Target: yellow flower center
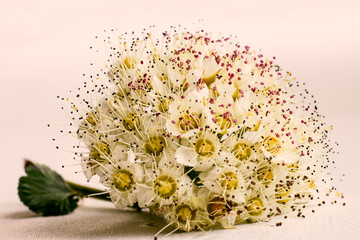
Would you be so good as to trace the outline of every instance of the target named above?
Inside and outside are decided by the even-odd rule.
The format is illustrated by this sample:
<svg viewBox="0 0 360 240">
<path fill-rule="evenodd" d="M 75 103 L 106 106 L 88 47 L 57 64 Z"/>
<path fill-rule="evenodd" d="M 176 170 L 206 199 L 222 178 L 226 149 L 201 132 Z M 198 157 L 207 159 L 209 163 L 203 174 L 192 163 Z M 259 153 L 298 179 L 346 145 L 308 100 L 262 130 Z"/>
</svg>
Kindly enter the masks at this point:
<svg viewBox="0 0 360 240">
<path fill-rule="evenodd" d="M 206 139 L 200 139 L 196 141 L 195 145 L 195 149 L 196 153 L 197 153 L 202 157 L 209 157 L 213 155 L 215 150 L 215 146 L 214 145 L 210 140 Z"/>
<path fill-rule="evenodd" d="M 249 204 L 247 205 L 247 209 L 248 213 L 252 216 L 258 216 L 262 213 L 263 209 L 263 204 L 261 200 L 257 197 L 256 197 L 249 200 Z"/>
<path fill-rule="evenodd" d="M 114 103 L 118 103 L 123 99 L 125 98 L 127 94 L 126 95 L 125 89 L 121 88 L 119 88 L 114 97 Z"/>
<path fill-rule="evenodd" d="M 273 178 L 273 171 L 272 171 L 270 166 L 264 166 L 259 168 L 256 174 L 257 174 L 257 177 L 258 181 L 263 182 L 261 183 L 266 185 L 270 183 L 272 183 L 271 182 Z"/>
<path fill-rule="evenodd" d="M 298 171 L 299 170 L 299 166 L 298 163 L 295 163 L 287 165 L 287 169 L 288 168 L 290 172 L 294 173 Z"/>
<path fill-rule="evenodd" d="M 163 150 L 165 146 L 165 140 L 163 136 L 159 135 L 157 136 L 155 136 L 149 137 L 148 141 L 144 145 L 146 153 L 151 154 L 149 155 L 159 156 L 160 154 Z"/>
<path fill-rule="evenodd" d="M 230 208 L 224 200 L 224 199 L 219 197 L 215 197 L 209 202 L 207 206 L 207 210 L 209 214 L 209 217 L 215 219 L 213 218 L 218 218 L 224 216 Z"/>
<path fill-rule="evenodd" d="M 172 177 L 168 175 L 163 175 L 155 179 L 155 193 L 164 198 L 172 196 L 176 191 L 177 187 L 176 182 L 173 177 Z"/>
<path fill-rule="evenodd" d="M 135 60 L 129 57 L 127 57 L 119 64 L 119 68 L 122 69 L 130 69 L 134 68 L 135 64 Z"/>
<path fill-rule="evenodd" d="M 219 179 L 220 183 L 222 188 L 226 188 L 226 190 L 232 191 L 236 189 L 238 185 L 237 175 L 235 173 L 231 172 L 225 172 Z"/>
<path fill-rule="evenodd" d="M 176 211 L 177 218 L 179 222 L 185 224 L 190 220 L 194 219 L 196 214 L 194 210 L 193 212 L 189 205 L 184 204 L 177 207 L 175 213 Z"/>
<path fill-rule="evenodd" d="M 130 189 L 134 183 L 133 175 L 127 170 L 121 169 L 122 170 L 118 170 L 113 176 L 113 178 L 114 186 L 120 191 L 126 191 Z"/>
<path fill-rule="evenodd" d="M 178 124 L 180 129 L 183 131 L 188 131 L 193 129 L 197 129 L 199 126 L 199 119 L 196 115 L 190 114 L 184 114 L 179 120 Z"/>
<path fill-rule="evenodd" d="M 290 202 L 289 193 L 289 189 L 287 187 L 283 187 L 279 189 L 278 189 L 275 195 L 275 198 L 279 200 L 275 201 L 279 204 L 284 204 L 288 202 L 289 200 Z"/>
<path fill-rule="evenodd" d="M 263 142 L 264 146 L 264 147 L 269 153 L 274 154 L 278 153 L 280 149 L 281 146 L 279 140 L 277 138 L 273 137 L 266 137 Z"/>
<path fill-rule="evenodd" d="M 159 101 L 161 102 L 160 103 L 158 107 L 160 112 L 164 113 L 167 112 L 169 107 L 170 103 L 171 100 L 167 99 L 163 99 Z"/>
<path fill-rule="evenodd" d="M 139 117 L 133 114 L 127 114 L 127 115 L 123 120 L 123 125 L 126 130 L 131 131 L 137 129 L 139 126 L 139 121 L 140 123 Z"/>
<path fill-rule="evenodd" d="M 217 75 L 218 74 L 220 70 L 211 75 L 203 78 L 203 80 L 207 85 L 208 86 L 209 86 L 213 83 L 215 82 Z"/>
<path fill-rule="evenodd" d="M 233 122 L 233 118 L 230 112 L 225 112 L 227 113 L 216 115 L 215 118 L 216 122 L 220 129 L 221 130 L 226 130 L 230 128 L 231 128 Z"/>
<path fill-rule="evenodd" d="M 233 150 L 234 156 L 239 160 L 243 160 L 248 159 L 251 155 L 252 152 L 250 146 L 244 143 L 238 143 L 234 146 Z"/>
<path fill-rule="evenodd" d="M 98 142 L 97 144 L 93 146 L 91 151 L 90 154 L 90 158 L 95 159 L 100 159 L 104 158 L 104 155 L 109 155 L 110 153 L 110 149 L 107 143 L 103 142 Z"/>
<path fill-rule="evenodd" d="M 252 130 L 254 131 L 258 131 L 259 127 L 260 127 L 261 121 L 258 121 L 256 125 L 254 126 Z"/>
<path fill-rule="evenodd" d="M 86 119 L 86 122 L 94 126 L 96 125 L 96 123 L 95 118 L 96 120 L 95 112 L 94 114 L 93 112 L 89 114 Z"/>
<path fill-rule="evenodd" d="M 308 180 L 306 180 L 306 185 L 310 188 L 311 188 L 315 189 L 316 187 L 315 181 L 310 179 Z"/>
</svg>

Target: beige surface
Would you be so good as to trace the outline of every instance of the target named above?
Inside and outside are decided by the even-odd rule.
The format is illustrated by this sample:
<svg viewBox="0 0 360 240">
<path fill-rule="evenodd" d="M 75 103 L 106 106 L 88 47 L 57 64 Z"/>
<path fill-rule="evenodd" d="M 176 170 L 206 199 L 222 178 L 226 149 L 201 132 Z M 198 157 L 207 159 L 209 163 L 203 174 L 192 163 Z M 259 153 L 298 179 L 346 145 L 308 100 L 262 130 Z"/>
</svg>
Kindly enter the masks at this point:
<svg viewBox="0 0 360 240">
<path fill-rule="evenodd" d="M 155 217 L 150 217 L 147 212 L 125 211 L 119 211 L 115 209 L 109 204 L 90 201 L 70 215 L 58 217 L 44 217 L 38 216 L 28 211 L 25 207 L 15 204 L 8 204 L 4 210 L 0 213 L 0 239 L 5 239 L 9 240 L 16 239 L 153 239 L 154 235 L 166 224 L 161 218 Z M 257 223 L 237 226 L 237 229 L 225 230 L 212 230 L 207 232 L 175 233 L 165 239 L 195 239 L 199 240 L 208 239 L 237 239 L 241 240 L 264 239 L 300 239 L 315 240 L 324 239 L 328 240 L 343 239 L 359 239 L 360 233 L 358 219 L 360 213 L 357 200 L 354 196 L 350 195 L 347 200 L 347 206 L 331 205 L 316 208 L 316 214 L 308 213 L 306 219 L 292 217 L 285 220 L 280 216 L 274 218 L 271 222 L 265 223 Z M 160 235 L 158 239 L 163 239 L 164 235 L 174 228 L 170 228 Z M 276 227 L 275 223 L 282 221 L 282 227 Z"/>
<path fill-rule="evenodd" d="M 23 173 L 22 166 L 24 157 L 50 165 L 69 180 L 85 183 L 84 175 L 73 173 L 81 169 L 78 165 L 61 168 L 61 165 L 77 164 L 72 160 L 73 154 L 67 152 L 76 141 L 71 136 L 59 138 L 56 144 L 50 140 L 56 136 L 61 136 L 60 127 L 46 128 L 47 123 L 64 125 L 70 121 L 65 112 L 60 110 L 61 103 L 56 99 L 56 95 L 69 96 L 68 91 L 81 85 L 86 80 L 81 73 L 90 73 L 89 63 L 97 59 L 89 50 L 94 41 L 94 36 L 103 34 L 103 29 L 117 28 L 119 32 L 138 30 L 151 24 L 180 24 L 188 26 L 200 19 L 205 19 L 191 28 L 202 28 L 208 31 L 237 35 L 239 40 L 255 49 L 262 48 L 265 56 L 277 56 L 278 62 L 283 68 L 292 72 L 297 79 L 307 84 L 309 91 L 315 95 L 320 110 L 327 118 L 327 122 L 334 125 L 333 137 L 338 140 L 341 154 L 335 157 L 337 168 L 333 170 L 336 176 L 346 175 L 343 181 L 336 184 L 349 200 L 348 207 L 333 206 L 326 210 L 320 210 L 313 217 L 302 220 L 290 220 L 280 228 L 274 228 L 269 224 L 255 224 L 240 227 L 236 230 L 216 231 L 204 234 L 200 233 L 173 235 L 172 238 L 198 238 L 211 239 L 222 236 L 235 236 L 239 239 L 262 238 L 267 239 L 338 239 L 344 236 L 348 239 L 360 239 L 359 227 L 360 191 L 360 163 L 358 155 L 360 130 L 360 78 L 359 58 L 360 54 L 360 1 L 331 1 L 327 0 L 309 1 L 201 1 L 108 1 L 104 2 L 95 1 L 2 1 L 0 8 L 0 87 L 0 124 L 1 128 L 0 141 L 0 180 L 1 198 L 0 239 L 43 238 L 136 238 L 140 236 L 150 240 L 158 228 L 146 226 L 150 218 L 136 213 L 120 213 L 112 210 L 97 208 L 84 208 L 67 217 L 55 218 L 44 218 L 34 217 L 21 206 L 16 194 L 17 180 Z M 61 150 L 54 149 L 57 144 L 61 146 Z"/>
</svg>

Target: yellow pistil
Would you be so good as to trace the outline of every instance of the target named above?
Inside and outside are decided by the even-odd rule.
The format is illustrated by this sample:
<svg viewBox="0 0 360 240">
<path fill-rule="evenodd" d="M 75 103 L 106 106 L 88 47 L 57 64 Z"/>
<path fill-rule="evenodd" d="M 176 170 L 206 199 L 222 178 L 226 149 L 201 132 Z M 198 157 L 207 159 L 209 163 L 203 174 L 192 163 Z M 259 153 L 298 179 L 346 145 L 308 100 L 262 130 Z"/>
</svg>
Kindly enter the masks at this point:
<svg viewBox="0 0 360 240">
<path fill-rule="evenodd" d="M 126 191 L 130 189 L 134 183 L 133 175 L 127 170 L 121 169 L 122 170 L 118 170 L 113 176 L 114 187 L 120 191 Z"/>
<path fill-rule="evenodd" d="M 214 117 L 218 126 L 219 126 L 220 130 L 226 130 L 232 127 L 233 119 L 232 114 L 228 112 L 226 113 L 217 115 Z"/>
<path fill-rule="evenodd" d="M 215 150 L 215 146 L 214 145 L 210 140 L 206 139 L 200 139 L 196 141 L 195 145 L 195 149 L 196 153 L 197 153 L 202 157 L 209 157 L 213 155 Z"/>
<path fill-rule="evenodd" d="M 207 210 L 209 214 L 209 217 L 215 219 L 213 218 L 218 218 L 224 216 L 227 212 L 227 210 L 230 210 L 229 205 L 228 207 L 224 200 L 224 199 L 219 197 L 215 197 L 209 202 L 207 206 Z"/>
<path fill-rule="evenodd" d="M 170 104 L 170 100 L 168 99 L 162 99 L 161 101 L 160 99 L 160 104 L 158 106 L 159 111 L 163 113 L 167 112 Z"/>
<path fill-rule="evenodd" d="M 190 206 L 186 204 L 184 204 L 177 207 L 175 212 L 177 217 L 177 219 L 180 223 L 185 224 L 190 220 L 194 219 L 196 214 L 196 212 L 192 210 Z"/>
<path fill-rule="evenodd" d="M 124 99 L 126 97 L 127 93 L 125 90 L 126 89 L 120 88 L 119 89 L 114 96 L 114 103 L 120 103 L 122 99 Z"/>
<path fill-rule="evenodd" d="M 100 141 L 102 142 L 99 142 L 95 145 L 93 146 L 91 151 L 90 154 L 90 158 L 95 159 L 100 159 L 104 158 L 104 155 L 109 155 L 110 153 L 110 149 L 107 143 Z"/>
<path fill-rule="evenodd" d="M 94 112 L 91 112 L 91 114 L 90 112 L 86 118 L 86 122 L 93 126 L 97 125 L 96 124 L 96 117 Z"/>
<path fill-rule="evenodd" d="M 135 64 L 135 60 L 129 57 L 126 57 L 119 65 L 120 69 L 130 69 L 134 68 Z"/>
<path fill-rule="evenodd" d="M 271 182 L 273 178 L 273 171 L 272 171 L 270 166 L 263 166 L 258 169 L 256 174 L 257 176 L 258 182 L 259 180 L 262 184 L 266 185 L 270 183 L 272 183 Z"/>
<path fill-rule="evenodd" d="M 258 216 L 262 213 L 263 209 L 263 204 L 260 198 L 256 197 L 254 198 L 253 198 L 248 201 L 250 203 L 247 206 L 247 210 L 250 215 L 253 216 Z"/>
<path fill-rule="evenodd" d="M 308 180 L 306 180 L 306 185 L 310 188 L 315 189 L 316 187 L 315 181 L 310 179 Z"/>
<path fill-rule="evenodd" d="M 180 129 L 183 131 L 188 131 L 193 129 L 197 129 L 199 125 L 199 119 L 196 115 L 192 114 L 184 114 L 179 120 L 178 124 Z"/>
<path fill-rule="evenodd" d="M 258 121 L 256 125 L 254 126 L 252 130 L 254 131 L 258 131 L 259 128 L 261 124 L 261 121 Z"/>
<path fill-rule="evenodd" d="M 299 166 L 298 163 L 295 163 L 287 165 L 287 168 L 290 170 L 288 171 L 294 173 L 297 172 L 299 170 Z"/>
<path fill-rule="evenodd" d="M 235 190 L 238 186 L 238 182 L 237 175 L 235 173 L 231 172 L 225 172 L 219 179 L 220 183 L 222 188 L 226 188 L 226 190 L 231 191 Z"/>
<path fill-rule="evenodd" d="M 131 113 L 132 114 L 127 114 L 127 115 L 123 120 L 123 125 L 126 130 L 131 131 L 137 129 L 139 126 L 140 121 L 138 116 L 135 115 Z"/>
<path fill-rule="evenodd" d="M 176 182 L 173 177 L 172 177 L 168 175 L 163 175 L 157 178 L 156 178 L 154 186 L 155 186 L 155 193 L 164 198 L 172 196 L 176 191 L 177 187 Z"/>
<path fill-rule="evenodd" d="M 203 81 L 207 84 L 205 85 L 209 86 L 213 83 L 215 82 L 217 75 L 218 74 L 220 70 L 218 70 L 218 71 L 211 75 L 203 78 Z"/>
<path fill-rule="evenodd" d="M 279 140 L 277 138 L 273 137 L 266 137 L 263 142 L 264 146 L 264 147 L 269 153 L 273 154 L 277 154 L 279 151 L 281 146 Z"/>
<path fill-rule="evenodd" d="M 288 202 L 289 200 L 290 202 L 289 193 L 289 189 L 287 187 L 283 187 L 279 189 L 278 189 L 275 195 L 275 198 L 279 200 L 275 201 L 279 204 L 284 204 Z"/>
<path fill-rule="evenodd" d="M 251 155 L 252 152 L 250 146 L 244 143 L 238 143 L 234 146 L 233 150 L 234 156 L 239 160 L 243 160 L 248 159 Z"/>
<path fill-rule="evenodd" d="M 148 141 L 146 142 L 144 146 L 146 153 L 151 154 L 149 155 L 159 156 L 161 152 L 162 152 L 164 148 L 166 143 L 164 137 L 160 135 L 156 135 L 158 136 L 153 136 L 149 137 Z"/>
</svg>

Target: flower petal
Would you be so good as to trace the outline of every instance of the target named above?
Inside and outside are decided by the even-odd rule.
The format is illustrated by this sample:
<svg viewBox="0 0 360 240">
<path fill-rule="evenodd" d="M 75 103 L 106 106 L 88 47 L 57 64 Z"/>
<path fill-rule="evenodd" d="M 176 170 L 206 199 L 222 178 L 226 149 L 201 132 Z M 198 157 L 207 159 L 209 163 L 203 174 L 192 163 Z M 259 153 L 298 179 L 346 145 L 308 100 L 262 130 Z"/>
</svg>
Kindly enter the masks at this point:
<svg viewBox="0 0 360 240">
<path fill-rule="evenodd" d="M 181 146 L 176 150 L 175 157 L 177 163 L 188 166 L 195 166 L 197 163 L 197 154 L 194 150 L 194 149 Z"/>
</svg>

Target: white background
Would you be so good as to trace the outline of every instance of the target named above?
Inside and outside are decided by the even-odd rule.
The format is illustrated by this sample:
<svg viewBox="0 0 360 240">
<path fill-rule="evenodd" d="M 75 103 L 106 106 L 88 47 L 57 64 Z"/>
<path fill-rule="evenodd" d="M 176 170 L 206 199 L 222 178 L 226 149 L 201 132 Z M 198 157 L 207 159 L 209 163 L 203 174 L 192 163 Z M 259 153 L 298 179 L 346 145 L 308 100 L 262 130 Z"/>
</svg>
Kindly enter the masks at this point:
<svg viewBox="0 0 360 240">
<path fill-rule="evenodd" d="M 46 164 L 57 170 L 67 179 L 85 183 L 85 179 L 81 173 L 75 174 L 81 168 L 77 165 L 63 168 L 60 166 L 74 164 L 73 154 L 65 152 L 77 141 L 70 137 L 60 139 L 62 150 L 55 150 L 56 143 L 50 140 L 60 135 L 58 127 L 47 128 L 47 124 L 68 124 L 70 118 L 59 108 L 63 105 L 55 96 L 69 96 L 69 90 L 79 87 L 86 78 L 81 75 L 90 71 L 90 62 L 95 61 L 88 47 L 93 44 L 95 35 L 104 36 L 103 30 L 115 28 L 120 32 L 139 30 L 150 25 L 174 25 L 191 26 L 213 32 L 236 35 L 241 43 L 250 45 L 252 49 L 262 49 L 265 56 L 271 57 L 275 55 L 279 64 L 283 69 L 291 71 L 298 80 L 306 83 L 310 92 L 315 95 L 321 113 L 326 116 L 327 123 L 334 125 L 333 138 L 339 142 L 340 155 L 334 157 L 337 168 L 333 170 L 336 177 L 345 174 L 344 180 L 335 184 L 344 193 L 348 203 L 346 207 L 338 205 L 321 211 L 323 215 L 304 220 L 290 220 L 288 226 L 284 226 L 283 234 L 268 234 L 274 228 L 262 227 L 258 232 L 254 226 L 248 228 L 257 233 L 257 237 L 264 236 L 288 239 L 293 238 L 313 237 L 331 239 L 342 237 L 349 239 L 360 239 L 359 226 L 360 216 L 360 186 L 359 128 L 360 120 L 360 30 L 360 6 L 359 1 L 344 0 L 340 1 L 323 0 L 283 1 L 225 1 L 87 1 L 1 1 L 0 6 L 0 179 L 0 208 L 7 209 L 18 206 L 24 211 L 17 197 L 17 180 L 23 174 L 23 159 L 28 158 L 34 161 Z M 17 222 L 5 223 L 9 233 Z M 317 228 L 326 235 L 311 235 Z M 206 239 L 213 235 L 202 235 Z M 330 218 L 334 225 L 328 224 Z M 248 226 L 241 226 L 242 230 Z"/>
</svg>

